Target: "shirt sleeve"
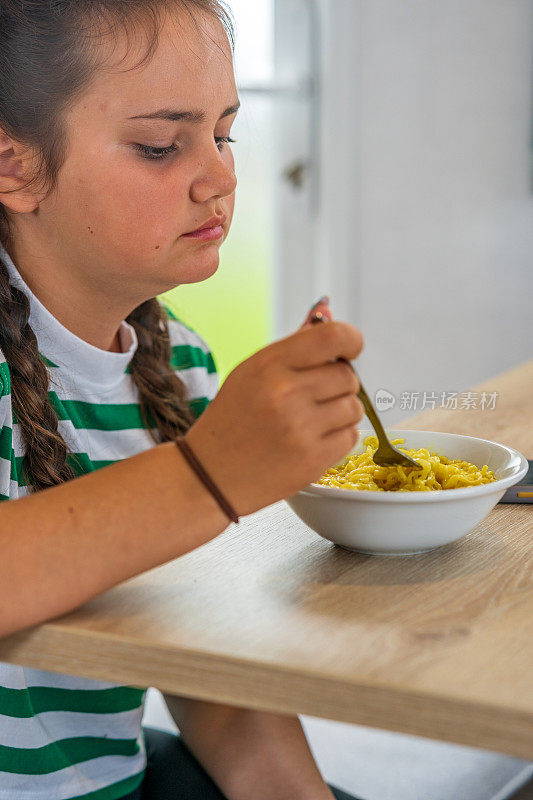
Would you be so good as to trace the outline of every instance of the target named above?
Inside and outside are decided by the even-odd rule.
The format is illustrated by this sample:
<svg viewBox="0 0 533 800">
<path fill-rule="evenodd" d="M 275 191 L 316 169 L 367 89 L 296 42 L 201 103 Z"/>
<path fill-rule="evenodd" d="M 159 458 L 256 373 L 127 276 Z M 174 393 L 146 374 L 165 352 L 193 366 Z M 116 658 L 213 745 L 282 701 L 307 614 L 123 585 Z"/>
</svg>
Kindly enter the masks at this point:
<svg viewBox="0 0 533 800">
<path fill-rule="evenodd" d="M 8 366 L 0 350 L 0 501 L 6 500 L 10 500 L 11 467 L 12 445 L 12 421 L 11 398 L 11 384 Z"/>
</svg>

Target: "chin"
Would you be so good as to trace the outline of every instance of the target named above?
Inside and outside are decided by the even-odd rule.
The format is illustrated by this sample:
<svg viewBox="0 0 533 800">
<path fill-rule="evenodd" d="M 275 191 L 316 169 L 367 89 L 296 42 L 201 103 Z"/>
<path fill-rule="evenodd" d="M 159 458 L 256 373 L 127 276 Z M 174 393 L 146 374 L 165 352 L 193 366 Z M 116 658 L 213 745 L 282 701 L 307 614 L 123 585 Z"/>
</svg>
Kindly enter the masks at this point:
<svg viewBox="0 0 533 800">
<path fill-rule="evenodd" d="M 197 253 L 196 258 L 190 258 L 190 266 L 181 265 L 179 283 L 182 284 L 190 284 L 202 282 L 213 276 L 218 270 L 220 262 L 219 246 L 215 245 L 206 245 L 204 254 Z"/>
</svg>

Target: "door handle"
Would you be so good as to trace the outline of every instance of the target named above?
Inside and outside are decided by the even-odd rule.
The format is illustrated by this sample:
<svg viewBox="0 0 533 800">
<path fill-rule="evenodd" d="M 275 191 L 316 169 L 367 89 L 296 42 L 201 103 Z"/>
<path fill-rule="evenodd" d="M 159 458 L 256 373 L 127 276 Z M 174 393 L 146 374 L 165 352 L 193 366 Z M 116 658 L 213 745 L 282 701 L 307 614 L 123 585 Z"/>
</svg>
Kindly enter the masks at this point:
<svg viewBox="0 0 533 800">
<path fill-rule="evenodd" d="M 291 184 L 296 189 L 301 189 L 304 183 L 305 177 L 309 170 L 310 165 L 309 162 L 300 160 L 295 162 L 283 171 L 283 176 L 287 182 Z"/>
</svg>

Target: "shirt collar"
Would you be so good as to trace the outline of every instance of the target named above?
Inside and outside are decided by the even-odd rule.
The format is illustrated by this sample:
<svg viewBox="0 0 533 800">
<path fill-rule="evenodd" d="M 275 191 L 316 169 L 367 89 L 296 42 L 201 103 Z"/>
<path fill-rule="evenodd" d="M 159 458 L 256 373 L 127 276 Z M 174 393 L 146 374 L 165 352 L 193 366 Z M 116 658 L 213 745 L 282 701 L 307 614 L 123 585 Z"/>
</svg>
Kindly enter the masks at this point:
<svg viewBox="0 0 533 800">
<path fill-rule="evenodd" d="M 4 247 L 0 243 L 0 256 L 5 264 L 10 277 L 10 283 L 24 292 L 29 299 L 30 307 L 29 323 L 37 339 L 39 352 L 56 366 L 89 381 L 102 388 L 111 388 L 121 381 L 138 347 L 138 341 L 134 328 L 124 320 L 119 329 L 119 339 L 122 353 L 109 352 L 94 346 L 77 336 L 60 323 L 32 292 L 24 281 L 11 258 Z M 57 290 L 61 292 L 60 285 Z"/>
</svg>

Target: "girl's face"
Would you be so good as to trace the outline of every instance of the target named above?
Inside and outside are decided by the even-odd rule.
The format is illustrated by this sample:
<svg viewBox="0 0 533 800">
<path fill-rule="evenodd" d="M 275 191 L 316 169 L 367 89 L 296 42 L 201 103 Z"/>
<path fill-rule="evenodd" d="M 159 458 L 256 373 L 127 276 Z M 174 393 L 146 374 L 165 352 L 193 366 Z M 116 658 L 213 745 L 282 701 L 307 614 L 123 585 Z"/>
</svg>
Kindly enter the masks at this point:
<svg viewBox="0 0 533 800">
<path fill-rule="evenodd" d="M 143 52 L 118 39 L 115 44 L 118 57 L 128 52 L 123 63 L 100 67 L 89 86 L 66 110 L 68 149 L 55 190 L 39 204 L 39 223 L 44 241 L 53 245 L 70 270 L 77 269 L 80 284 L 96 293 L 125 292 L 134 304 L 181 284 L 203 281 L 216 272 L 219 262 L 219 248 L 228 233 L 232 220 L 236 183 L 233 154 L 227 141 L 239 102 L 233 72 L 230 45 L 221 23 L 208 15 L 196 16 L 200 29 L 184 14 L 179 20 L 167 18 L 161 30 L 158 47 L 149 61 L 133 69 Z M 212 216 L 225 217 L 223 237 L 209 242 L 182 236 L 205 225 Z"/>
</svg>

